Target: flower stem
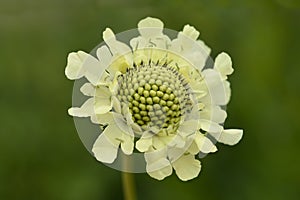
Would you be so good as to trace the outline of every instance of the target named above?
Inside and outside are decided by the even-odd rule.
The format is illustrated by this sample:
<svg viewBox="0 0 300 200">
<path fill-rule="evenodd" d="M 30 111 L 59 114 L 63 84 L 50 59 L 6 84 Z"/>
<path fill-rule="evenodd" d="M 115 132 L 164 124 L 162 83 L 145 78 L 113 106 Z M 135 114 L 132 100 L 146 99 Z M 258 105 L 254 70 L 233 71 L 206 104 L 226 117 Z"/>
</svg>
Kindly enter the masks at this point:
<svg viewBox="0 0 300 200">
<path fill-rule="evenodd" d="M 124 193 L 125 200 L 136 200 L 136 193 L 135 188 L 134 177 L 133 173 L 122 172 L 123 191 Z"/>
</svg>

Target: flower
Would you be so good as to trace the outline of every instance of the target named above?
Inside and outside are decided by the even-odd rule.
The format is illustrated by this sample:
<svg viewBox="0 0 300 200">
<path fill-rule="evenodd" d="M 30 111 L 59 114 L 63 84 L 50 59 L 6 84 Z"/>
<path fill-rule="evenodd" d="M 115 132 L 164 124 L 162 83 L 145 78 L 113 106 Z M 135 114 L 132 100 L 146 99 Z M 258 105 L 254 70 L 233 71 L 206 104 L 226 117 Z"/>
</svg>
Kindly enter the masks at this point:
<svg viewBox="0 0 300 200">
<path fill-rule="evenodd" d="M 69 109 L 69 114 L 78 117 L 89 117 L 93 123 L 100 125 L 102 132 L 93 144 L 92 151 L 96 159 L 104 163 L 113 163 L 119 154 L 132 155 L 136 152 L 143 153 L 146 164 L 146 172 L 155 179 L 161 180 L 172 174 L 173 169 L 181 180 L 185 181 L 197 177 L 201 169 L 200 160 L 196 157 L 199 153 L 206 154 L 216 152 L 215 141 L 230 145 L 234 145 L 239 142 L 244 132 L 239 129 L 223 129 L 223 124 L 227 116 L 226 111 L 223 109 L 230 99 L 230 85 L 227 79 L 233 72 L 231 57 L 223 52 L 216 57 L 213 68 L 206 67 L 206 62 L 209 58 L 210 48 L 205 45 L 203 41 L 198 40 L 199 33 L 193 26 L 185 25 L 182 31 L 178 33 L 177 38 L 172 39 L 164 33 L 163 22 L 155 18 L 147 17 L 138 23 L 139 36 L 131 39 L 128 45 L 118 40 L 112 30 L 108 28 L 103 32 L 104 45 L 100 46 L 96 51 L 96 57 L 82 51 L 69 54 L 65 74 L 71 80 L 79 79 L 85 77 L 88 81 L 79 89 L 83 94 L 89 97 L 81 107 L 74 107 Z"/>
</svg>

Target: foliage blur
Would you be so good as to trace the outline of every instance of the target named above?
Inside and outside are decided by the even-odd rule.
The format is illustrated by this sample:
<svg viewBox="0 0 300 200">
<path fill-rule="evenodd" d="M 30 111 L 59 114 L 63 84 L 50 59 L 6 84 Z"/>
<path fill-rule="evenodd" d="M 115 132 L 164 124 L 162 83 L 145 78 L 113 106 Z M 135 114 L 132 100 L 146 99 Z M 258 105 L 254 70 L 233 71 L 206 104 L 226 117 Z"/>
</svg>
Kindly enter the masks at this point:
<svg viewBox="0 0 300 200">
<path fill-rule="evenodd" d="M 219 151 L 202 159 L 202 170 L 199 177 L 189 182 L 181 182 L 174 174 L 161 182 L 151 179 L 147 174 L 136 174 L 138 199 L 180 199 L 231 200 L 250 199 L 295 200 L 300 198 L 300 165 L 299 154 L 300 128 L 299 124 L 300 82 L 299 49 L 300 43 L 300 2 L 296 0 L 217 0 L 213 1 L 205 0 L 106 0 L 0 0 L 0 65 L 1 69 L 0 90 L 0 199 L 45 200 L 97 200 L 122 199 L 121 173 L 99 163 L 86 151 L 77 134 L 71 117 L 66 114 L 71 102 L 73 82 L 66 79 L 64 75 L 67 53 L 81 49 L 88 52 L 101 41 L 101 32 L 109 25 L 116 33 L 136 27 L 138 21 L 147 16 L 158 17 L 163 20 L 167 28 L 179 30 L 187 23 L 195 26 L 201 33 L 201 37 L 212 49 L 212 58 L 222 51 L 227 51 L 233 58 L 235 72 L 230 79 L 233 92 L 231 102 L 227 108 L 229 117 L 224 127 L 244 128 L 244 139 L 235 148 L 219 144 Z"/>
</svg>

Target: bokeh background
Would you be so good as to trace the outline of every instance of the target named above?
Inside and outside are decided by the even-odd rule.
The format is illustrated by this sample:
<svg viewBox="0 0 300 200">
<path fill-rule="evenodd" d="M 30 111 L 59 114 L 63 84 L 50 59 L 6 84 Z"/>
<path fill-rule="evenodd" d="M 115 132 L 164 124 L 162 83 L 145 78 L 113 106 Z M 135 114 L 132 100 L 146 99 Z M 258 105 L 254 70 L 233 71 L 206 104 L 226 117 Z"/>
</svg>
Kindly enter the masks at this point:
<svg viewBox="0 0 300 200">
<path fill-rule="evenodd" d="M 240 127 L 244 129 L 244 138 L 237 146 L 231 147 L 219 144 L 219 151 L 206 157 L 202 161 L 203 168 L 199 177 L 189 182 L 181 182 L 174 174 L 163 181 L 157 181 L 144 174 L 136 174 L 138 198 L 143 200 L 182 199 L 228 200 L 253 199 L 265 200 L 300 199 L 300 128 L 299 124 L 300 102 L 300 38 L 300 2 L 296 0 L 218 0 L 214 1 L 206 0 L 106 0 L 0 0 L 0 191 L 0 200 L 41 200 L 99 200 L 122 199 L 121 173 L 98 163 L 85 149 L 78 136 L 71 117 L 66 114 L 71 104 L 73 82 L 66 79 L 64 75 L 67 53 L 81 49 L 88 52 L 101 41 L 102 30 L 109 26 L 117 33 L 136 27 L 138 21 L 147 16 L 158 17 L 163 20 L 167 28 L 179 30 L 187 23 L 195 26 L 201 33 L 201 37 L 212 49 L 212 57 L 225 50 L 232 56 L 236 73 L 230 77 L 233 92 L 231 102 L 228 107 L 228 119 L 224 127 Z"/>
</svg>

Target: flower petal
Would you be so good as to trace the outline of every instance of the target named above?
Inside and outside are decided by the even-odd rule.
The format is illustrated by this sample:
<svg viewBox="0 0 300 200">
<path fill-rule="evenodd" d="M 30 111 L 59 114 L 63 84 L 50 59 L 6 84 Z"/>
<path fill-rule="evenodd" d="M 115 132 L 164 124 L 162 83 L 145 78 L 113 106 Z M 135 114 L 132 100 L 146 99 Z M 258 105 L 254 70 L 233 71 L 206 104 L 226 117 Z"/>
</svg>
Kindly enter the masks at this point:
<svg viewBox="0 0 300 200">
<path fill-rule="evenodd" d="M 162 180 L 166 177 L 171 175 L 172 173 L 172 167 L 168 159 L 166 158 L 167 154 L 166 149 L 162 149 L 164 150 L 149 152 L 144 154 L 147 165 L 146 166 L 146 170 L 149 175 L 153 178 L 157 179 L 158 180 Z"/>
<path fill-rule="evenodd" d="M 171 141 L 170 141 L 166 144 L 171 147 L 173 147 L 184 148 L 184 147 L 186 144 L 185 138 L 183 138 L 180 134 L 176 134 L 176 135 L 172 137 Z"/>
<path fill-rule="evenodd" d="M 223 82 L 219 72 L 218 72 L 215 70 L 211 69 L 207 69 L 202 72 L 202 73 L 205 79 L 206 84 L 208 88 L 209 93 L 211 100 L 211 104 L 222 105 L 226 105 L 228 102 L 227 87 L 225 84 L 225 82 Z"/>
<path fill-rule="evenodd" d="M 123 104 L 122 113 L 126 120 L 128 125 L 134 130 L 136 134 L 143 135 L 141 134 L 142 130 L 141 127 L 133 121 L 132 116 L 133 115 L 129 112 L 129 108 L 128 106 Z"/>
<path fill-rule="evenodd" d="M 156 34 L 145 36 L 144 35 L 136 37 L 130 40 L 130 45 L 134 51 L 134 62 L 139 64 L 141 60 L 147 63 L 150 60 L 156 60 L 154 61 L 163 59 L 162 50 L 167 50 L 170 44 L 171 44 L 171 40 L 168 36 L 161 33 L 160 34 Z M 148 33 L 149 32 L 157 30 L 157 28 L 143 28 L 142 30 L 146 29 Z M 161 56 L 158 58 L 154 56 L 156 55 L 153 55 L 153 52 L 158 54 Z M 152 55 L 148 54 L 150 53 L 152 52 Z"/>
<path fill-rule="evenodd" d="M 123 140 L 122 135 L 122 134 L 126 134 L 130 136 L 134 136 L 131 127 L 127 125 L 126 121 L 125 121 L 123 116 L 121 114 L 113 112 L 109 112 L 105 114 L 101 114 L 97 115 L 97 116 L 99 123 L 104 125 L 106 124 L 110 125 L 106 128 L 116 128 L 110 131 L 114 133 L 110 133 L 109 138 L 111 135 L 112 139 L 114 139 Z M 113 125 L 115 126 L 112 126 Z"/>
<path fill-rule="evenodd" d="M 68 110 L 69 115 L 79 117 L 89 117 L 93 115 L 94 113 L 94 100 L 95 99 L 91 98 L 86 101 L 85 101 L 81 107 L 73 107 Z"/>
<path fill-rule="evenodd" d="M 90 118 L 92 123 L 97 124 L 101 124 L 98 119 L 97 115 L 95 114 L 93 114 Z"/>
<path fill-rule="evenodd" d="M 182 32 L 179 33 L 181 34 L 192 39 L 192 40 L 196 40 L 199 36 L 200 35 L 199 31 L 197 31 L 194 27 L 189 25 L 190 24 L 185 25 Z M 179 37 L 182 35 L 177 36 Z"/>
<path fill-rule="evenodd" d="M 115 143 L 115 144 L 111 142 L 111 141 L 104 132 L 97 138 L 97 139 L 93 146 L 92 151 L 97 160 L 106 163 L 113 163 L 117 156 L 118 148 L 119 144 Z"/>
<path fill-rule="evenodd" d="M 109 47 L 110 51 L 112 52 L 113 56 L 117 56 L 126 54 L 130 52 L 131 52 L 131 50 L 126 44 L 121 42 L 116 39 L 115 35 L 111 29 L 110 28 L 106 28 L 106 29 L 103 33 L 103 38 L 105 42 Z"/>
<path fill-rule="evenodd" d="M 172 164 L 174 162 L 177 160 L 185 154 L 186 154 L 188 147 L 187 143 L 184 147 L 180 148 L 174 147 L 168 148 L 167 154 L 168 156 L 168 158 Z"/>
<path fill-rule="evenodd" d="M 105 69 L 101 64 L 98 59 L 90 55 L 88 55 L 84 63 L 83 62 L 83 67 L 85 71 L 85 76 L 93 85 L 97 85 L 98 81 L 100 80 L 102 76 L 105 71 Z"/>
<path fill-rule="evenodd" d="M 226 105 L 229 101 L 231 96 L 231 92 L 230 83 L 227 81 L 223 81 L 224 86 L 225 90 L 225 99 Z"/>
<path fill-rule="evenodd" d="M 243 130 L 239 129 L 225 129 L 227 130 L 223 130 L 220 134 L 214 133 L 210 134 L 219 142 L 222 143 L 229 145 L 234 145 L 238 143 L 241 139 L 243 135 Z"/>
<path fill-rule="evenodd" d="M 203 129 L 203 130 L 208 132 L 211 133 L 220 133 L 223 129 L 223 127 L 217 123 L 209 120 L 203 119 L 200 120 L 200 125 L 199 130 L 200 128 Z"/>
<path fill-rule="evenodd" d="M 145 155 L 145 161 L 148 163 L 152 163 L 157 161 L 161 159 L 162 158 L 166 158 L 167 156 L 167 149 L 165 148 L 161 150 L 159 150 L 146 152 L 144 155 Z"/>
<path fill-rule="evenodd" d="M 143 152 L 148 151 L 152 144 L 152 139 L 153 135 L 151 133 L 147 132 L 145 132 L 142 136 L 136 143 L 136 149 L 140 151 L 141 152 Z"/>
<path fill-rule="evenodd" d="M 195 45 L 188 51 L 184 52 L 183 51 L 181 55 L 191 63 L 193 64 L 193 67 L 195 67 L 199 70 L 202 70 L 205 65 L 206 61 L 208 57 L 208 56 L 205 51 L 199 48 L 199 47 Z"/>
<path fill-rule="evenodd" d="M 187 120 L 189 121 L 185 121 L 181 124 L 180 125 L 178 129 L 178 132 L 181 136 L 186 137 L 196 132 L 198 125 L 199 127 L 198 122 L 199 124 L 198 120 Z"/>
<path fill-rule="evenodd" d="M 96 88 L 95 99 L 95 103 L 94 107 L 95 111 L 94 111 L 96 115 L 103 114 L 104 114 L 108 112 L 112 109 L 111 94 L 111 93 L 108 87 L 104 86 L 99 86 Z"/>
<path fill-rule="evenodd" d="M 194 155 L 190 154 L 189 154 L 181 156 L 179 159 L 178 159 L 172 163 L 173 168 L 174 168 L 177 175 L 182 181 L 185 181 L 190 180 L 196 177 L 197 177 L 200 172 L 201 168 L 201 165 L 199 160 L 195 159 Z"/>
<path fill-rule="evenodd" d="M 187 148 L 187 152 L 193 155 L 194 155 L 198 154 L 200 150 L 195 141 L 193 141 L 190 145 L 188 149 Z"/>
<path fill-rule="evenodd" d="M 121 104 L 117 97 L 116 96 L 112 96 L 111 98 L 112 104 L 113 109 L 114 107 L 115 112 L 122 114 L 121 113 Z"/>
<path fill-rule="evenodd" d="M 105 123 L 109 125 L 106 127 L 101 135 L 106 135 L 105 140 L 108 140 L 109 142 L 112 146 L 117 147 L 121 144 L 121 148 L 124 153 L 128 155 L 132 154 L 134 146 L 134 139 L 132 130 L 127 125 L 125 121 L 122 116 L 122 115 L 115 113 L 109 112 L 111 113 L 103 114 L 105 115 L 100 115 L 99 120 L 101 123 Z M 100 150 L 102 150 L 106 152 L 108 148 L 112 148 L 113 147 L 108 147 L 107 143 L 104 148 L 106 148 L 107 149 L 103 149 L 98 145 L 97 140 L 94 145 L 93 149 L 97 147 L 98 148 L 97 152 L 100 157 L 98 160 L 103 156 Z M 102 140 L 104 140 L 103 137 Z M 98 143 L 101 144 L 103 143 Z"/>
<path fill-rule="evenodd" d="M 100 124 L 104 125 L 115 123 L 114 116 L 113 112 L 107 112 L 109 113 L 99 114 L 97 115 L 97 119 L 99 123 Z"/>
<path fill-rule="evenodd" d="M 195 42 L 198 37 L 199 37 L 200 33 L 194 27 L 189 25 L 185 25 L 182 32 L 181 30 L 178 34 L 177 40 L 176 38 L 175 41 L 180 41 L 180 45 L 183 52 L 191 49 L 191 48 L 195 47 L 196 42 Z"/>
<path fill-rule="evenodd" d="M 180 54 L 180 56 L 184 58 L 188 61 L 196 68 L 201 71 L 205 65 L 206 61 L 208 58 L 210 51 L 210 49 L 201 41 L 196 41 L 191 38 L 191 37 L 184 35 L 181 31 L 178 35 L 178 38 L 174 39 L 170 44 L 169 50 L 174 51 L 174 52 Z"/>
<path fill-rule="evenodd" d="M 113 123 L 115 123 L 124 134 L 126 134 L 130 136 L 134 136 L 134 134 L 130 126 L 128 126 L 124 118 L 121 114 L 115 113 L 113 113 L 113 119 L 114 119 Z"/>
<path fill-rule="evenodd" d="M 201 49 L 202 54 L 205 55 L 209 56 L 211 51 L 211 49 L 201 40 L 197 40 L 196 42 L 199 49 Z"/>
<path fill-rule="evenodd" d="M 155 36 L 160 35 L 162 34 L 163 26 L 164 26 L 162 21 L 156 18 L 148 17 L 142 20 L 138 23 L 138 29 L 141 35 L 142 36 L 146 38 L 152 37 Z"/>
<path fill-rule="evenodd" d="M 119 125 L 114 122 L 113 123 L 109 123 L 107 127 L 106 127 L 102 133 L 103 135 L 104 133 L 112 145 L 113 144 L 114 146 L 118 146 L 123 140 L 123 136 L 124 132 L 120 129 Z"/>
<path fill-rule="evenodd" d="M 158 180 L 162 180 L 166 177 L 171 175 L 172 173 L 172 167 L 170 163 L 167 159 L 161 159 L 154 163 L 152 163 L 146 166 L 146 170 L 149 175 L 153 178 L 154 178 Z M 158 169 L 159 167 L 159 170 L 155 170 L 153 169 Z"/>
<path fill-rule="evenodd" d="M 86 96 L 94 96 L 95 94 L 95 90 L 96 90 L 94 86 L 90 83 L 85 83 L 80 89 L 81 92 Z"/>
<path fill-rule="evenodd" d="M 162 140 L 163 137 L 155 135 L 152 137 L 152 143 L 154 148 L 158 150 L 160 150 L 166 148 L 166 144 L 164 140 Z"/>
<path fill-rule="evenodd" d="M 130 135 L 126 134 L 123 134 L 123 138 L 122 136 L 123 139 L 121 143 L 121 148 L 124 153 L 124 154 L 129 155 L 131 155 L 133 151 L 134 147 L 134 137 Z"/>
<path fill-rule="evenodd" d="M 223 123 L 225 120 L 227 116 L 227 115 L 226 111 L 223 110 L 219 107 L 221 106 L 216 106 L 210 105 L 212 106 L 207 105 L 209 106 L 205 106 L 200 112 L 200 118 L 203 119 L 209 120 L 218 123 Z"/>
<path fill-rule="evenodd" d="M 196 135 L 195 140 L 194 140 L 198 147 L 201 152 L 205 153 L 209 153 L 216 152 L 217 150 L 216 146 L 212 143 L 210 139 L 209 139 L 205 136 L 202 134 L 198 132 Z"/>
<path fill-rule="evenodd" d="M 227 75 L 228 75 L 232 74 L 234 70 L 233 71 L 232 65 L 232 61 L 230 57 L 227 53 L 223 52 L 216 57 L 215 62 L 214 68 L 218 70 L 219 71 L 221 75 L 223 80 L 227 79 Z"/>
<path fill-rule="evenodd" d="M 97 49 L 96 53 L 99 60 L 100 63 L 101 61 L 101 66 L 105 68 L 106 70 L 110 64 L 112 60 L 112 56 L 107 46 L 105 45 Z"/>
<path fill-rule="evenodd" d="M 88 55 L 90 55 L 82 51 L 77 51 L 79 52 L 73 52 L 69 54 L 67 60 L 67 65 L 65 69 L 65 75 L 66 75 L 68 79 L 73 80 L 78 79 L 84 76 L 84 71 L 82 70 L 83 64 Z"/>
<path fill-rule="evenodd" d="M 139 59 L 140 60 L 145 60 L 145 55 L 138 53 L 137 55 L 136 50 L 145 48 L 147 46 L 147 42 L 145 38 L 140 36 L 137 37 L 133 38 L 130 41 L 130 45 L 134 51 L 133 54 L 134 52 L 134 58 L 135 56 L 134 60 L 136 63 L 140 63 Z"/>
</svg>

